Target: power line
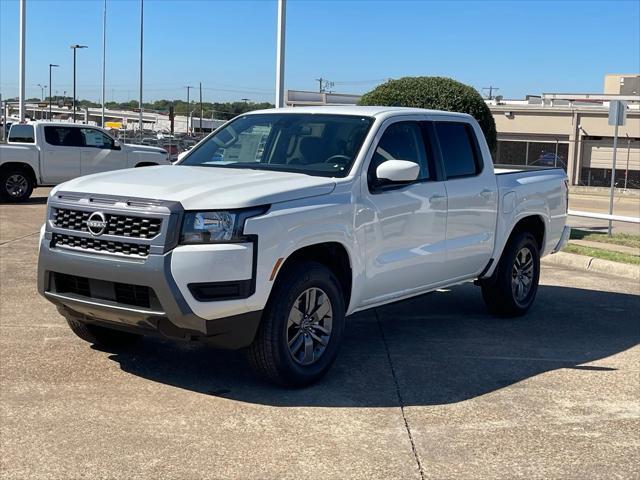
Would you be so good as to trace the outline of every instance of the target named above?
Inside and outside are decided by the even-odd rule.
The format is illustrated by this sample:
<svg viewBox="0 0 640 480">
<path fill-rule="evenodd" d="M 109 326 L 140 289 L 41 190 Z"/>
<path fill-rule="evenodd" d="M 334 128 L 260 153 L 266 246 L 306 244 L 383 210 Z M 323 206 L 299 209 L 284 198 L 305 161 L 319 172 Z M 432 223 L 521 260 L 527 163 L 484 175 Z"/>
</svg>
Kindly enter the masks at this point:
<svg viewBox="0 0 640 480">
<path fill-rule="evenodd" d="M 379 79 L 361 80 L 357 80 L 335 81 L 334 84 L 336 85 L 363 85 L 377 83 L 382 83 L 387 81 L 391 79 L 388 78 L 377 78 Z"/>
</svg>

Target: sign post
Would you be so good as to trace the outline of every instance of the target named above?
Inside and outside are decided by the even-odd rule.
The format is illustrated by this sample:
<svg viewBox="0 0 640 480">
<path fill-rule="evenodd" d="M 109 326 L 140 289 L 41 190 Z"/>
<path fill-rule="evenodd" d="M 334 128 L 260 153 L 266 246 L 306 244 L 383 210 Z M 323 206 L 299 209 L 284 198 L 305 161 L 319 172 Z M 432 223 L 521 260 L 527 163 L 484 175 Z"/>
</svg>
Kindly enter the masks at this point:
<svg viewBox="0 0 640 480">
<path fill-rule="evenodd" d="M 609 108 L 608 124 L 614 126 L 614 135 L 612 161 L 612 165 L 610 191 L 609 211 L 609 215 L 613 215 L 613 208 L 615 184 L 616 157 L 618 138 L 618 129 L 620 125 L 624 125 L 626 120 L 626 110 L 627 106 L 626 102 L 615 100 L 611 100 Z M 612 233 L 612 220 L 608 220 L 608 236 L 611 237 Z"/>
</svg>

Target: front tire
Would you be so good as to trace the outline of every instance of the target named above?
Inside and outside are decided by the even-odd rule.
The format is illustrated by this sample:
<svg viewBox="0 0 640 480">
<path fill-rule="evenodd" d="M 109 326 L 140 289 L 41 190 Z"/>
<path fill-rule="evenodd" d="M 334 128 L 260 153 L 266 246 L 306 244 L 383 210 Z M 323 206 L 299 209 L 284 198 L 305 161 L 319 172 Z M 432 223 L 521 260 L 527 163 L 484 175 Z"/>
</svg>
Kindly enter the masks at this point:
<svg viewBox="0 0 640 480">
<path fill-rule="evenodd" d="M 135 334 L 102 327 L 101 326 L 88 324 L 71 318 L 67 318 L 67 322 L 71 330 L 80 338 L 85 341 L 98 346 L 111 349 L 127 347 L 136 343 L 140 340 L 140 336 Z"/>
<path fill-rule="evenodd" d="M 489 311 L 500 316 L 513 317 L 524 315 L 532 305 L 537 292 L 540 272 L 540 261 L 538 244 L 533 236 L 527 232 L 522 232 L 511 239 L 505 248 L 493 277 L 481 284 L 483 299 Z"/>
<path fill-rule="evenodd" d="M 279 385 L 291 387 L 302 387 L 312 384 L 324 376 L 336 359 L 342 339 L 344 327 L 345 307 L 340 283 L 329 269 L 317 262 L 302 262 L 285 269 L 277 280 L 266 308 L 256 337 L 248 351 L 249 362 L 258 374 Z"/>
<path fill-rule="evenodd" d="M 0 199 L 11 202 L 20 202 L 25 201 L 31 196 L 34 186 L 33 178 L 23 169 L 17 168 L 13 168 L 0 173 Z"/>
</svg>

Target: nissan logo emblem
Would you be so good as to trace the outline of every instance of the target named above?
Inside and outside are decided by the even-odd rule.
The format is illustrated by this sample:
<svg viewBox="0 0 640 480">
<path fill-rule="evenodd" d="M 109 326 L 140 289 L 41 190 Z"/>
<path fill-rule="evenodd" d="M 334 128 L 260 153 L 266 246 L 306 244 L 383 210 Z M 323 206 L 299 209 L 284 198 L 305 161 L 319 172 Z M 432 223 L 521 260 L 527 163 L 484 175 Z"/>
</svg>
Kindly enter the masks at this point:
<svg viewBox="0 0 640 480">
<path fill-rule="evenodd" d="M 88 217 L 87 224 L 87 228 L 90 233 L 95 236 L 98 236 L 103 234 L 107 226 L 106 216 L 101 212 L 94 212 Z"/>
</svg>

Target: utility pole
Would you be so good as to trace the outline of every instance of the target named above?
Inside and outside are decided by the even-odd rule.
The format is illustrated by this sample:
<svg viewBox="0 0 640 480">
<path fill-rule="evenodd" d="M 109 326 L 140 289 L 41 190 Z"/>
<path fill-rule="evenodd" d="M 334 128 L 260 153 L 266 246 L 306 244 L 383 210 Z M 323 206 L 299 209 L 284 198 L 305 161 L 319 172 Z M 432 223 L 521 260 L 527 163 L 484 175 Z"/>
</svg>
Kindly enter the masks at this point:
<svg viewBox="0 0 640 480">
<path fill-rule="evenodd" d="M 53 64 L 49 64 L 49 120 L 53 119 L 52 118 L 52 68 L 60 67 L 58 66 L 60 65 Z"/>
<path fill-rule="evenodd" d="M 275 104 L 276 108 L 280 108 L 284 107 L 284 85 L 285 63 L 285 41 L 286 19 L 286 0 L 278 0 L 277 38 L 276 73 L 276 100 Z"/>
<path fill-rule="evenodd" d="M 102 96 L 101 101 L 102 105 L 101 118 L 101 125 L 104 129 L 105 119 L 105 85 L 106 63 L 106 27 L 107 5 L 107 0 L 104 0 L 103 15 L 103 19 L 102 58 Z"/>
<path fill-rule="evenodd" d="M 47 88 L 47 85 L 37 84 L 37 86 L 41 88 L 41 101 L 44 101 L 44 89 Z"/>
<path fill-rule="evenodd" d="M 488 87 L 483 87 L 484 92 L 485 91 L 488 90 L 489 92 L 488 99 L 491 100 L 493 99 L 493 92 L 498 90 L 501 88 L 490 86 Z"/>
<path fill-rule="evenodd" d="M 140 74 L 139 97 L 139 131 L 140 137 L 142 137 L 143 123 L 143 28 L 144 6 L 144 0 L 140 0 Z"/>
<path fill-rule="evenodd" d="M 19 49 L 19 122 L 25 122 L 25 60 L 26 53 L 25 49 L 26 43 L 25 44 L 26 30 L 26 0 L 20 0 L 19 13 L 20 20 L 19 33 L 20 40 Z"/>
<path fill-rule="evenodd" d="M 191 86 L 186 86 L 187 92 L 187 109 L 186 113 L 187 121 L 187 133 L 190 137 L 190 128 L 189 124 L 190 112 L 190 89 L 195 87 Z"/>
<path fill-rule="evenodd" d="M 76 123 L 76 50 L 79 49 L 88 48 L 87 46 L 75 44 L 70 47 L 73 51 L 73 123 Z"/>
<path fill-rule="evenodd" d="M 202 124 L 203 110 L 202 91 L 202 84 L 200 81 L 199 86 L 200 108 L 200 120 L 199 122 L 200 134 L 202 134 Z"/>
<path fill-rule="evenodd" d="M 332 82 L 324 78 L 320 77 L 321 78 L 315 79 L 319 84 L 319 93 L 331 93 L 331 92 L 327 90 L 331 88 L 334 86 L 334 82 Z"/>
</svg>

